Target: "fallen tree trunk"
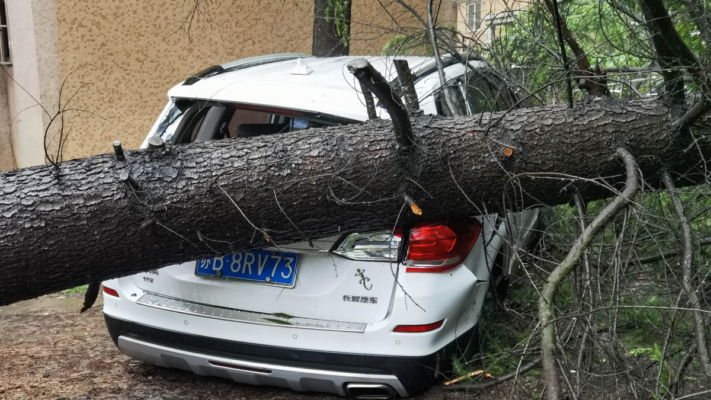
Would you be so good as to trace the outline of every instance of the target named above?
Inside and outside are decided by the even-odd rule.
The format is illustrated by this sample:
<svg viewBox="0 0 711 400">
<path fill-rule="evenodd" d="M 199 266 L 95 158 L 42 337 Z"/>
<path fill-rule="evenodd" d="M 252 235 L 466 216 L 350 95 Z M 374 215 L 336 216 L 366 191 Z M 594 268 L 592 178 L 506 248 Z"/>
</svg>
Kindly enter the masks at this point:
<svg viewBox="0 0 711 400">
<path fill-rule="evenodd" d="M 707 140 L 693 147 L 673 133 L 669 111 L 658 98 L 632 101 L 609 100 L 579 104 L 571 110 L 561 106 L 517 110 L 511 113 L 451 118 L 425 116 L 412 120 L 416 145 L 405 149 L 397 145 L 389 121 L 384 121 L 275 135 L 126 152 L 125 162 L 109 154 L 61 163 L 59 170 L 42 166 L 0 173 L 0 305 L 83 284 L 231 251 L 312 239 L 350 230 L 387 228 L 411 219 L 480 213 L 484 210 L 516 209 L 543 204 L 567 203 L 576 190 L 588 201 L 613 195 L 603 184 L 573 178 L 603 178 L 607 184 L 624 180 L 624 167 L 615 157 L 615 147 L 625 147 L 637 160 L 647 182 L 657 182 L 662 165 L 686 173 L 703 154 L 711 155 Z M 403 191 L 424 211 L 421 218 L 403 209 Z M 697 136 L 711 132 L 706 126 L 698 127 Z M 691 178 L 677 183 L 683 185 L 695 182 Z"/>
</svg>

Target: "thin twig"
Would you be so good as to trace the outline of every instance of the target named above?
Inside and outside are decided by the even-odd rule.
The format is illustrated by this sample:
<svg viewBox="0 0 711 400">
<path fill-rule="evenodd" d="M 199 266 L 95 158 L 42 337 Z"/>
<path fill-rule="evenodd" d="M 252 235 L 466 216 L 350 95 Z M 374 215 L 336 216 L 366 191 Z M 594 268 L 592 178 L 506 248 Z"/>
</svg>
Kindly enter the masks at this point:
<svg viewBox="0 0 711 400">
<path fill-rule="evenodd" d="M 702 309 L 701 304 L 695 289 L 692 286 L 692 269 L 694 257 L 694 245 L 691 225 L 687 218 L 673 180 L 668 170 L 662 172 L 662 179 L 672 201 L 673 206 L 678 218 L 681 232 L 682 250 L 682 260 L 681 264 L 683 277 L 682 281 L 682 285 L 693 308 Z M 711 362 L 707 345 L 705 327 L 703 315 L 698 311 L 694 311 L 694 317 L 695 333 L 697 344 L 697 349 L 702 366 L 707 377 L 711 377 Z"/>
<path fill-rule="evenodd" d="M 562 396 L 562 390 L 555 361 L 556 357 L 556 340 L 553 308 L 554 300 L 558 287 L 563 280 L 573 269 L 585 250 L 592 242 L 594 236 L 604 228 L 618 212 L 622 210 L 640 189 L 639 176 L 637 164 L 633 156 L 626 150 L 618 147 L 617 154 L 624 162 L 627 176 L 627 181 L 624 191 L 605 207 L 576 240 L 564 260 L 551 272 L 543 289 L 539 304 L 539 316 L 542 327 L 541 347 L 543 351 L 543 368 L 548 391 L 547 395 L 549 400 L 559 400 Z"/>
</svg>

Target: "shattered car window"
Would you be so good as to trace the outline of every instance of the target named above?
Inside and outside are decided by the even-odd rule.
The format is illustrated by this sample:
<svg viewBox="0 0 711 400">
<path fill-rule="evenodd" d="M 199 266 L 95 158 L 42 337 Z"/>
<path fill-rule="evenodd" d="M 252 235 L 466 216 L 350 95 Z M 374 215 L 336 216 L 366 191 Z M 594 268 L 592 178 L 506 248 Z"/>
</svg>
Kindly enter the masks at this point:
<svg viewBox="0 0 711 400">
<path fill-rule="evenodd" d="M 172 105 L 165 118 L 160 124 L 156 130 L 155 135 L 164 139 L 164 141 L 169 142 L 172 138 L 185 112 L 189 107 L 185 104 L 180 104 L 184 102 L 174 102 Z"/>
</svg>

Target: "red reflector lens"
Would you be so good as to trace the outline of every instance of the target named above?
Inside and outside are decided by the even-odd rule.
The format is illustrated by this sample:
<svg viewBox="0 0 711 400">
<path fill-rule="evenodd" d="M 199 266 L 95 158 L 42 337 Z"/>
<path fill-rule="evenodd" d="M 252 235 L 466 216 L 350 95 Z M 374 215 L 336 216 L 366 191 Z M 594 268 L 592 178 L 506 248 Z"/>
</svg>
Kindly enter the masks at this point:
<svg viewBox="0 0 711 400">
<path fill-rule="evenodd" d="M 448 258 L 457 241 L 457 236 L 447 225 L 439 224 L 441 225 L 415 227 L 412 231 L 410 240 L 408 258 L 410 260 L 439 260 Z"/>
<path fill-rule="evenodd" d="M 104 286 L 103 289 L 104 293 L 118 298 L 119 296 L 118 292 L 115 290 Z"/>
<path fill-rule="evenodd" d="M 425 325 L 400 325 L 395 328 L 393 332 L 410 333 L 418 333 L 427 332 L 435 330 L 439 328 L 444 324 L 444 320 L 442 320 L 437 322 Z"/>
<path fill-rule="evenodd" d="M 481 227 L 480 223 L 474 219 L 469 221 L 458 221 L 447 223 L 429 224 L 414 226 L 411 231 L 406 261 L 407 267 L 405 272 L 435 273 L 448 271 L 455 268 L 461 264 L 470 252 L 479 235 Z"/>
</svg>

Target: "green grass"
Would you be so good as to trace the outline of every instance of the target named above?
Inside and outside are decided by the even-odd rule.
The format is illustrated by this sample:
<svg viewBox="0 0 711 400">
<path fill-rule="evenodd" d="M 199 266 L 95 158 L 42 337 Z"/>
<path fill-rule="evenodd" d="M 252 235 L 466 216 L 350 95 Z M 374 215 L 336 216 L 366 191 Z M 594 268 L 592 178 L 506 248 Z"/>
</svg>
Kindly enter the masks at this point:
<svg viewBox="0 0 711 400">
<path fill-rule="evenodd" d="M 59 293 L 63 294 L 82 293 L 86 292 L 88 285 L 84 285 L 80 286 L 64 290 Z"/>
</svg>

